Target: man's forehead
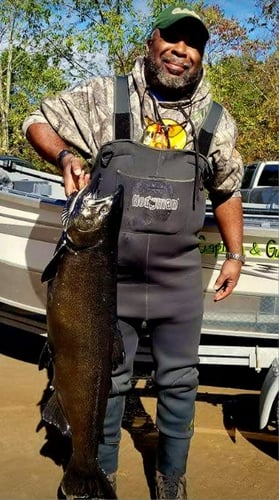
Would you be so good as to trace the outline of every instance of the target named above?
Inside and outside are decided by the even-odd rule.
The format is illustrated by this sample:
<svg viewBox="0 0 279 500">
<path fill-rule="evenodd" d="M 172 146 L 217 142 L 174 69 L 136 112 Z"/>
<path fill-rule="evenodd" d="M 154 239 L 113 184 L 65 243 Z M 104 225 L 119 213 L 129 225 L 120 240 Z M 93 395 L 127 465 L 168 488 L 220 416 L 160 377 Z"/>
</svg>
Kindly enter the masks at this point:
<svg viewBox="0 0 279 500">
<path fill-rule="evenodd" d="M 191 42 L 195 46 L 204 49 L 206 42 L 204 37 L 193 25 L 185 26 L 185 22 L 181 21 L 183 22 L 178 22 L 168 27 L 169 28 L 161 29 L 157 28 L 154 32 L 155 38 L 159 37 L 166 41 L 175 42 L 182 40 L 187 42 Z"/>
<path fill-rule="evenodd" d="M 161 32 L 170 31 L 179 31 L 179 33 L 187 35 L 187 33 L 195 33 L 200 37 L 206 41 L 205 33 L 199 22 L 194 19 L 196 18 L 185 18 L 177 21 L 169 26 L 165 28 L 159 28 Z"/>
</svg>

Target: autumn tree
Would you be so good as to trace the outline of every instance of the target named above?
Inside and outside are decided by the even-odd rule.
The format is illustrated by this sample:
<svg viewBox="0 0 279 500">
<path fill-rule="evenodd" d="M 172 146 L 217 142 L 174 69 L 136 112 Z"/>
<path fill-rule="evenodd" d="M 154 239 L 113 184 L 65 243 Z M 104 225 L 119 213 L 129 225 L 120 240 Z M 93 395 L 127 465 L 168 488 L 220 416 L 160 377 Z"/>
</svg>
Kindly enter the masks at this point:
<svg viewBox="0 0 279 500">
<path fill-rule="evenodd" d="M 277 135 L 278 136 L 279 78 L 278 69 L 279 69 L 278 50 L 276 44 L 276 23 L 262 11 L 260 19 L 254 16 L 248 19 L 245 29 L 249 36 L 242 39 L 241 43 L 235 45 L 235 50 L 230 50 L 209 64 L 208 72 L 212 85 L 214 97 L 228 108 L 237 122 L 239 133 L 238 147 L 245 163 L 261 159 L 277 159 L 279 155 Z"/>
<path fill-rule="evenodd" d="M 78 80 L 101 74 L 124 74 L 130 70 L 137 55 L 143 54 L 145 41 L 152 28 L 153 20 L 162 8 L 177 3 L 172 0 L 148 0 L 141 6 L 132 0 L 3 0 L 0 6 L 0 152 L 5 153 L 11 152 L 38 161 L 34 152 L 22 135 L 21 126 L 23 120 L 39 103 L 43 95 L 57 92 Z M 270 38 L 266 41 L 257 36 L 259 23 L 275 30 L 274 15 L 278 6 L 277 0 L 273 0 L 271 14 L 266 0 L 257 0 L 265 6 L 260 21 L 255 18 L 243 26 L 235 18 L 227 18 L 217 5 L 209 6 L 202 0 L 186 2 L 187 6 L 200 14 L 209 28 L 210 36 L 204 59 L 207 75 L 211 80 L 214 97 L 229 108 L 237 122 L 240 131 L 239 146 L 246 161 L 275 150 L 274 142 L 276 126 L 276 119 L 278 67 Z"/>
</svg>

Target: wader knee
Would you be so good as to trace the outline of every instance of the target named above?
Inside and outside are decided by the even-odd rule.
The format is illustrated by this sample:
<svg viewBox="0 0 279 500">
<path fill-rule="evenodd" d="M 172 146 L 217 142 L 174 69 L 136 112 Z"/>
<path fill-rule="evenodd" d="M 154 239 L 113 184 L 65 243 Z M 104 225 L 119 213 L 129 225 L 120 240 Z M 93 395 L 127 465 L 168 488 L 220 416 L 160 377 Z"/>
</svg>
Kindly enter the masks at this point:
<svg viewBox="0 0 279 500">
<path fill-rule="evenodd" d="M 190 443 L 194 430 L 194 422 L 195 402 L 198 384 L 198 370 L 194 367 L 189 367 L 180 371 L 181 376 L 171 381 L 169 374 L 164 380 L 168 383 L 167 387 L 158 387 L 157 425 L 159 429 L 159 437 L 157 455 L 157 470 L 168 476 L 174 475 L 178 477 L 185 473 Z"/>
</svg>

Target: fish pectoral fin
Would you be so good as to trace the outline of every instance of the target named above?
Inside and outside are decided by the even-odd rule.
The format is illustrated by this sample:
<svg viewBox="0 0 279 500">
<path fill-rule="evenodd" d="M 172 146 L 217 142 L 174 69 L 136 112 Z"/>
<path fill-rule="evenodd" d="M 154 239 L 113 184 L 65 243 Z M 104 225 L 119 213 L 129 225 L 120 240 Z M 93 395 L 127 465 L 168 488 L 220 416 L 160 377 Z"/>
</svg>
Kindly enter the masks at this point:
<svg viewBox="0 0 279 500">
<path fill-rule="evenodd" d="M 44 282 L 52 280 L 55 276 L 57 272 L 59 262 L 66 249 L 66 241 L 63 235 L 62 235 L 57 245 L 56 250 L 52 258 L 45 268 L 42 274 L 41 278 L 41 282 L 44 283 Z"/>
<path fill-rule="evenodd" d="M 58 398 L 55 391 L 50 398 L 48 402 L 42 412 L 42 419 L 47 423 L 54 426 L 61 432 L 63 436 L 71 437 L 71 431 L 70 426 L 65 416 L 57 399 Z"/>
<path fill-rule="evenodd" d="M 119 364 L 123 364 L 125 357 L 125 351 L 121 331 L 118 325 L 117 325 L 115 330 L 114 331 L 113 346 L 112 357 L 112 361 L 113 371 L 117 368 Z"/>
</svg>

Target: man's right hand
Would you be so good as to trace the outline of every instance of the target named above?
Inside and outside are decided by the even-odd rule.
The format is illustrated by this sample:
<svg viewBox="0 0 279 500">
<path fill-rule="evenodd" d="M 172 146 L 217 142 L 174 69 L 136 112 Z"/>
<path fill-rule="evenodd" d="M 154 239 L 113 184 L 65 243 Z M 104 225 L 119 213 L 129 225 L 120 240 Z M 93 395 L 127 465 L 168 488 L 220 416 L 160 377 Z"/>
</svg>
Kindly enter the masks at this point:
<svg viewBox="0 0 279 500">
<path fill-rule="evenodd" d="M 68 145 L 56 132 L 48 123 L 34 123 L 29 125 L 26 131 L 26 137 L 35 150 L 40 156 L 53 165 L 57 165 L 57 157 L 59 153 L 67 149 Z M 90 175 L 85 173 L 82 159 L 69 152 L 69 154 L 64 155 L 60 161 L 59 166 L 61 168 L 65 186 L 65 194 L 68 196 L 75 191 L 79 191 L 81 189 L 89 182 Z"/>
<path fill-rule="evenodd" d="M 74 192 L 81 190 L 84 186 L 88 184 L 90 179 L 90 174 L 85 173 L 83 164 L 81 159 L 77 157 L 72 154 L 68 154 L 62 159 L 60 163 L 62 170 L 64 181 L 65 193 L 67 197 Z"/>
</svg>

